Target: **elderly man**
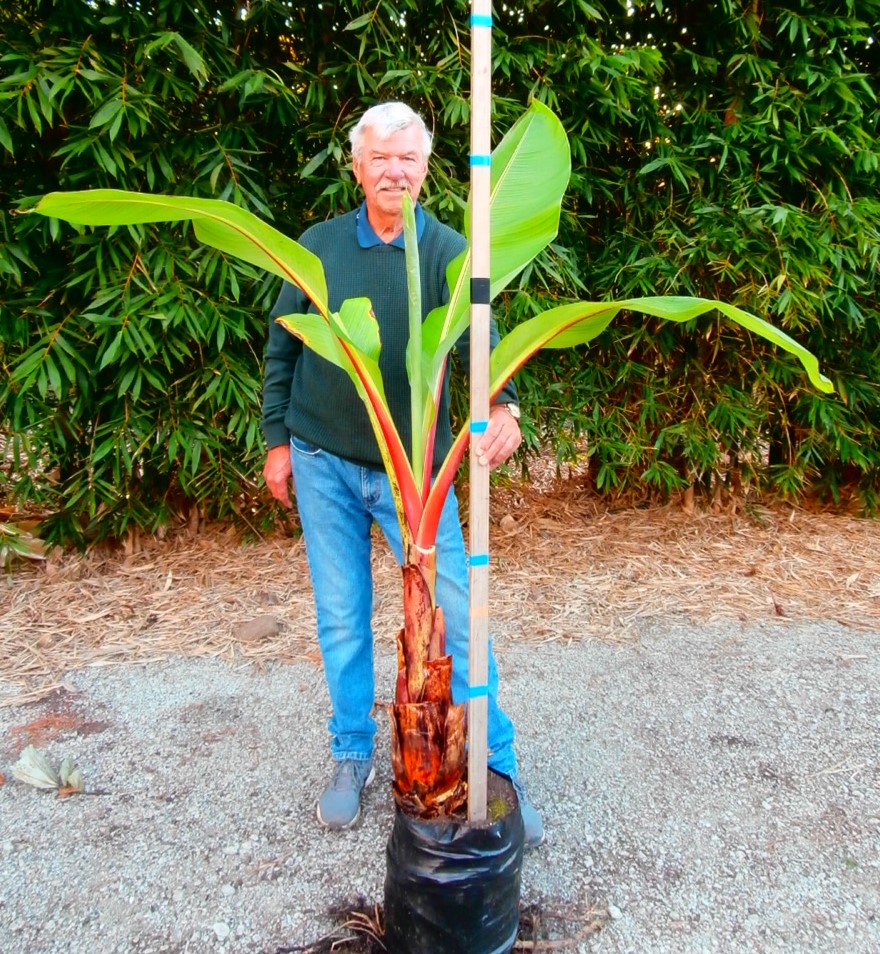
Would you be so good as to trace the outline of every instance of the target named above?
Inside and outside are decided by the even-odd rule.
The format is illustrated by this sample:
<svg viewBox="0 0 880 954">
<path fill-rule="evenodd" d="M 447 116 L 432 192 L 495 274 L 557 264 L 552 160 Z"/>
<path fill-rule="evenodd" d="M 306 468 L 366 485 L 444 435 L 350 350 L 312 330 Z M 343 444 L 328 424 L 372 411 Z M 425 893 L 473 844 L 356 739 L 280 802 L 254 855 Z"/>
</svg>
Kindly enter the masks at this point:
<svg viewBox="0 0 880 954">
<path fill-rule="evenodd" d="M 307 311 L 309 303 L 298 288 L 286 283 L 271 313 L 265 367 L 262 428 L 269 448 L 263 475 L 272 495 L 288 508 L 294 492 L 304 536 L 317 613 L 318 636 L 332 708 L 329 728 L 335 771 L 317 806 L 318 822 L 333 830 L 348 827 L 358 820 L 362 790 L 373 780 L 374 692 L 372 615 L 371 526 L 376 521 L 400 563 L 403 550 L 394 502 L 366 410 L 346 374 L 308 349 L 275 322 L 275 317 Z M 337 310 L 346 298 L 369 297 L 378 322 L 382 346 L 380 362 L 388 403 L 406 447 L 411 437 L 409 391 L 405 357 L 408 334 L 408 308 L 402 212 L 402 193 L 408 192 L 414 203 L 421 269 L 424 314 L 447 301 L 446 266 L 465 246 L 464 238 L 423 210 L 417 201 L 427 170 L 432 138 L 420 116 L 404 104 L 391 102 L 369 108 L 351 132 L 352 170 L 365 196 L 361 208 L 307 228 L 299 241 L 321 259 L 326 274 L 330 309 Z M 437 602 L 445 610 L 448 650 L 453 658 L 453 692 L 456 702 L 467 698 L 468 588 L 467 565 L 455 493 L 449 492 L 437 534 Z M 513 725 L 497 704 L 498 673 L 490 653 L 488 746 L 490 768 L 513 778 L 521 803 L 528 848 L 540 844 L 544 836 L 541 818 L 529 802 L 517 774 Z M 516 391 L 510 384 L 493 407 L 478 449 L 481 462 L 495 468 L 512 454 L 521 441 Z M 439 409 L 433 465 L 439 466 L 452 443 L 447 372 Z M 464 335 L 456 348 L 467 368 L 469 337 Z M 492 327 L 493 345 L 499 337 Z"/>
</svg>

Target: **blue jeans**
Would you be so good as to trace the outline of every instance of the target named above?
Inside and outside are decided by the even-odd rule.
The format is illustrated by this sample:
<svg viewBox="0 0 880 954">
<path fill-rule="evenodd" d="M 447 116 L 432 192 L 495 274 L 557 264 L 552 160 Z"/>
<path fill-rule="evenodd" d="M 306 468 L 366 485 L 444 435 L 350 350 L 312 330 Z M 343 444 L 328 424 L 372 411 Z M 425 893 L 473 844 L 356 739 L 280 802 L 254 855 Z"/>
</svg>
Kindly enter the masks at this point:
<svg viewBox="0 0 880 954">
<path fill-rule="evenodd" d="M 403 560 L 401 534 L 387 475 L 359 466 L 292 437 L 291 458 L 298 511 L 303 531 L 317 613 L 318 639 L 333 711 L 328 727 L 332 737 L 331 752 L 335 759 L 370 759 L 377 725 L 370 715 L 374 702 L 373 635 L 371 626 L 373 587 L 370 559 L 372 522 L 378 523 L 399 564 Z M 455 493 L 451 490 L 444 505 L 438 529 L 436 599 L 444 612 L 447 629 L 446 648 L 453 658 L 453 696 L 455 703 L 468 700 L 468 569 Z M 512 777 L 517 773 L 513 724 L 497 704 L 498 674 L 490 643 L 489 654 L 488 743 L 490 768 Z"/>
</svg>

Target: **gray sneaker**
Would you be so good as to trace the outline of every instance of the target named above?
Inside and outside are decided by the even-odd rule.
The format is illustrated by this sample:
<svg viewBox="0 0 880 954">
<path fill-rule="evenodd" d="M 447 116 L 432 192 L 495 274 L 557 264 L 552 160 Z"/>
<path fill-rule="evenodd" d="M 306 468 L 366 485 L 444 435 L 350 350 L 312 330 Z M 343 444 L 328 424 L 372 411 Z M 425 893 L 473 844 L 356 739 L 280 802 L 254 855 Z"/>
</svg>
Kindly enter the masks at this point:
<svg viewBox="0 0 880 954">
<path fill-rule="evenodd" d="M 540 815 L 528 798 L 523 784 L 518 777 L 511 780 L 518 799 L 525 832 L 524 839 L 524 849 L 527 850 L 539 847 L 544 842 L 545 838 L 543 823 Z"/>
<path fill-rule="evenodd" d="M 338 760 L 330 782 L 320 798 L 317 807 L 317 817 L 320 824 L 330 829 L 345 829 L 357 822 L 360 812 L 360 801 L 363 790 L 373 781 L 375 774 L 372 759 L 362 760 Z"/>
</svg>

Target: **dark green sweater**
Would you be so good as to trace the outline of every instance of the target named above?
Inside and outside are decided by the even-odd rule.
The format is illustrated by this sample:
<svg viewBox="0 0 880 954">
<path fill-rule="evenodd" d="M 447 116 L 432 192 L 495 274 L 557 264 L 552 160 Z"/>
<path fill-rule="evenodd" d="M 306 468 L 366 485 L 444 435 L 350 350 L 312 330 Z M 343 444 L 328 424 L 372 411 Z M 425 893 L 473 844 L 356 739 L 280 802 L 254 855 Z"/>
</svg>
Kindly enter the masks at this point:
<svg viewBox="0 0 880 954">
<path fill-rule="evenodd" d="M 279 316 L 315 310 L 298 288 L 286 282 L 271 313 L 265 364 L 262 429 L 269 448 L 289 442 L 290 434 L 342 458 L 373 469 L 385 469 L 365 408 L 346 372 L 314 353 L 275 321 Z M 357 239 L 356 212 L 350 212 L 308 228 L 298 241 L 319 257 L 325 270 L 331 311 L 338 311 L 344 300 L 355 297 L 369 297 L 378 322 L 381 347 L 379 362 L 389 407 L 405 448 L 409 452 L 411 439 L 410 393 L 406 365 L 408 334 L 408 308 L 404 249 L 390 244 L 362 248 Z M 448 263 L 465 248 L 465 238 L 426 213 L 424 230 L 419 241 L 423 316 L 449 299 L 445 274 Z M 438 415 L 433 467 L 439 467 L 452 444 L 447 369 Z M 469 365 L 469 332 L 464 333 L 455 347 L 466 371 Z M 497 400 L 516 401 L 516 393 L 511 383 Z M 499 340 L 493 321 L 491 332 L 492 346 Z"/>
</svg>

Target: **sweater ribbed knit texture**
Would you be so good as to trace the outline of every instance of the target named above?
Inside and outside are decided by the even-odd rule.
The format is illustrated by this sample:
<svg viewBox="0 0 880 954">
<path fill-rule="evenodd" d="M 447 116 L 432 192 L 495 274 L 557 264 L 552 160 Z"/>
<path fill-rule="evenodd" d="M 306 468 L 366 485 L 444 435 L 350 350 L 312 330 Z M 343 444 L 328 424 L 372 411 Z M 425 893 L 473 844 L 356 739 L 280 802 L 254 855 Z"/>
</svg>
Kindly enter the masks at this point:
<svg viewBox="0 0 880 954">
<path fill-rule="evenodd" d="M 333 454 L 372 469 L 385 469 L 366 409 L 347 373 L 313 352 L 276 322 L 275 317 L 315 310 L 298 288 L 286 282 L 271 313 L 265 364 L 262 428 L 269 448 L 289 442 L 290 434 Z M 406 369 L 406 350 L 409 333 L 405 251 L 389 244 L 362 248 L 357 241 L 356 212 L 351 212 L 310 227 L 298 241 L 319 257 L 325 270 L 331 311 L 337 311 L 347 298 L 369 297 L 378 323 L 381 346 L 379 364 L 391 414 L 408 453 L 411 440 L 410 389 Z M 445 274 L 448 263 L 465 248 L 465 238 L 426 213 L 425 227 L 419 243 L 423 316 L 449 299 Z M 453 443 L 449 417 L 448 366 L 440 403 L 433 465 L 437 469 Z M 455 348 L 467 371 L 469 359 L 469 333 L 464 334 Z M 500 400 L 516 401 L 516 392 L 510 384 Z M 493 323 L 491 334 L 493 347 L 499 338 Z"/>
</svg>

